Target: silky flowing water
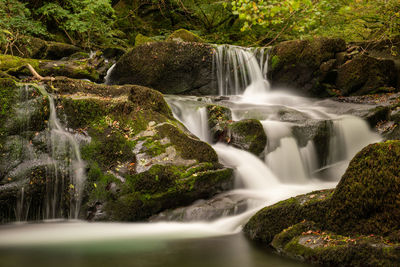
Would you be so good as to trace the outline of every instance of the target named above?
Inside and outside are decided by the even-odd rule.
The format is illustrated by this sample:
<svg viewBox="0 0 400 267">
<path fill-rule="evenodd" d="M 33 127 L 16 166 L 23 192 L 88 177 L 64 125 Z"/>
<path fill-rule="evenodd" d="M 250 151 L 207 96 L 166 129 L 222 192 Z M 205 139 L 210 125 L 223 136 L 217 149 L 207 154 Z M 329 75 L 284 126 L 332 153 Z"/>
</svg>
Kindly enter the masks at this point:
<svg viewBox="0 0 400 267">
<path fill-rule="evenodd" d="M 220 95 L 227 96 L 219 99 L 215 97 L 165 96 L 174 114 L 191 132 L 202 140 L 210 143 L 217 153 L 221 163 L 234 169 L 236 187 L 232 191 L 216 196 L 215 200 L 226 198 L 240 200 L 245 209 L 237 209 L 229 216 L 222 216 L 211 221 L 205 221 L 206 217 L 190 221 L 192 207 L 187 207 L 184 211 L 190 222 L 174 222 L 174 216 L 166 214 L 163 218 L 168 222 L 136 223 L 90 223 L 79 221 L 48 221 L 40 223 L 23 223 L 0 226 L 0 265 L 9 266 L 106 266 L 110 265 L 121 266 L 303 266 L 303 264 L 279 257 L 266 248 L 258 248 L 250 244 L 241 234 L 242 227 L 254 213 L 263 207 L 294 196 L 315 190 L 335 187 L 352 157 L 364 146 L 380 140 L 380 136 L 372 132 L 364 120 L 350 115 L 341 115 L 342 105 L 328 100 L 313 100 L 294 95 L 278 89 L 272 91 L 266 78 L 268 54 L 265 49 L 250 50 L 232 46 L 218 46 L 214 64 Z M 260 119 L 268 138 L 268 143 L 263 153 L 258 157 L 248 152 L 221 143 L 211 144 L 211 134 L 208 128 L 206 106 L 211 103 L 225 106 L 231 109 L 235 121 L 248 118 Z M 57 141 L 69 146 L 70 156 L 74 162 L 70 171 L 77 189 L 75 193 L 78 197 L 84 181 L 84 162 L 80 159 L 79 148 L 72 135 L 64 129 L 52 112 L 50 130 L 57 135 Z M 317 145 L 311 139 L 303 144 L 293 133 L 294 128 L 322 121 L 330 122 L 329 151 L 324 159 L 318 158 Z M 71 212 L 76 213 L 81 200 L 77 197 Z"/>
</svg>

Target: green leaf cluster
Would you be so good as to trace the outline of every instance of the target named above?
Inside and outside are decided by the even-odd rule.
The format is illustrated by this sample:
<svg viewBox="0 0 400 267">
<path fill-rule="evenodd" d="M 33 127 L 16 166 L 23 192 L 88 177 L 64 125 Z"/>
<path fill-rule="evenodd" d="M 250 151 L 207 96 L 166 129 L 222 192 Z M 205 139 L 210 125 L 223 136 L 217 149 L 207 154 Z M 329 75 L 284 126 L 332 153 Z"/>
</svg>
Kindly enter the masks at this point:
<svg viewBox="0 0 400 267">
<path fill-rule="evenodd" d="M 0 0 L 0 46 L 16 40 L 21 35 L 28 35 L 28 34 L 45 36 L 47 33 L 46 29 L 41 22 L 34 20 L 32 17 L 31 11 L 26 6 L 26 5 L 16 0 Z"/>
<path fill-rule="evenodd" d="M 334 37 L 341 37 L 350 41 L 372 39 L 392 38 L 399 34 L 400 30 L 400 1 L 396 0 L 315 0 L 287 0 L 283 1 L 277 0 L 232 0 L 232 7 L 233 13 L 239 17 L 244 23 L 241 31 L 252 31 L 257 30 L 265 33 L 267 38 L 273 38 L 278 36 L 284 39 L 304 38 L 310 36 L 318 35 Z M 266 30 L 258 30 L 260 26 Z"/>
<path fill-rule="evenodd" d="M 41 20 L 47 25 L 57 25 L 58 29 L 64 32 L 73 44 L 79 43 L 84 46 L 89 47 L 94 38 L 96 40 L 104 39 L 111 36 L 113 20 L 114 18 L 114 9 L 112 8 L 110 0 L 71 0 L 67 1 L 51 1 L 46 3 L 37 10 L 36 14 L 41 16 Z"/>
</svg>

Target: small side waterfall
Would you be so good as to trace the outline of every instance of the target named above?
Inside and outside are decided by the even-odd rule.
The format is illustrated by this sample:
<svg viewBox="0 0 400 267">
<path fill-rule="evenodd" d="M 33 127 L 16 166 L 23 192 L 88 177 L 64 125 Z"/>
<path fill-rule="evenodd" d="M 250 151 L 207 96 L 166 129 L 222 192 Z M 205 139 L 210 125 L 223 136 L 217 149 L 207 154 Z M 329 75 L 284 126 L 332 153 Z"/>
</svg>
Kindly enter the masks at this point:
<svg viewBox="0 0 400 267">
<path fill-rule="evenodd" d="M 86 178 L 85 171 L 85 164 L 82 160 L 79 148 L 79 145 L 75 137 L 64 129 L 57 117 L 56 110 L 53 98 L 50 94 L 49 96 L 50 116 L 49 120 L 51 147 L 51 158 L 53 159 L 55 172 L 54 171 L 55 186 L 53 189 L 53 195 L 50 207 L 48 207 L 46 218 L 57 218 L 63 215 L 57 213 L 57 203 L 59 203 L 59 198 L 62 192 L 58 192 L 58 185 L 61 181 L 62 185 L 61 188 L 64 188 L 64 182 L 69 180 L 70 184 L 69 187 L 71 195 L 70 213 L 68 218 L 78 218 L 80 206 L 82 198 L 84 186 Z M 58 170 L 61 170 L 61 178 L 59 174 Z"/>
<path fill-rule="evenodd" d="M 73 133 L 68 132 L 57 117 L 56 105 L 52 96 L 46 92 L 44 88 L 30 85 L 22 85 L 20 91 L 20 98 L 16 112 L 16 120 L 8 126 L 14 129 L 18 125 L 18 135 L 8 137 L 5 145 L 12 155 L 18 155 L 18 159 L 11 159 L 10 167 L 6 168 L 4 174 L 11 182 L 0 186 L 0 190 L 4 187 L 15 188 L 17 192 L 14 211 L 16 221 L 37 220 L 61 218 L 67 218 L 74 219 L 78 218 L 86 179 L 85 164 L 81 157 L 78 140 Z"/>
<path fill-rule="evenodd" d="M 107 71 L 106 76 L 104 78 L 104 83 L 108 85 L 109 84 L 111 84 L 110 80 L 110 76 L 112 72 L 116 65 L 117 64 L 113 64 Z"/>
</svg>

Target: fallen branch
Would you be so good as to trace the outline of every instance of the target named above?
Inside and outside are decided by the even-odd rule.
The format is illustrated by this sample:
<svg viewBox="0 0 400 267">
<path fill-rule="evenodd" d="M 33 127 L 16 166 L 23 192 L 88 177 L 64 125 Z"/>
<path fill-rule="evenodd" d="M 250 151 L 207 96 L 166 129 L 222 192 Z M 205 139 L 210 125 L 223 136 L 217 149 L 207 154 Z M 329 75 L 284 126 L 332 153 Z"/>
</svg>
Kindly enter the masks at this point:
<svg viewBox="0 0 400 267">
<path fill-rule="evenodd" d="M 34 68 L 28 63 L 26 66 L 34 77 L 36 79 L 43 81 L 53 81 L 56 79 L 53 77 L 44 77 L 38 74 Z"/>
</svg>

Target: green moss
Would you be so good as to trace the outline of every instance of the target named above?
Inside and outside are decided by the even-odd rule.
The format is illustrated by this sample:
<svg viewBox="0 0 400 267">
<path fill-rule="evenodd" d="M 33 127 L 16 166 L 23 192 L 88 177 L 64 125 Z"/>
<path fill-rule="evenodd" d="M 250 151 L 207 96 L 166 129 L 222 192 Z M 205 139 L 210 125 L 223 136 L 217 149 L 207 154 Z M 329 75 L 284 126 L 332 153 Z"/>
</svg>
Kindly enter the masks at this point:
<svg viewBox="0 0 400 267">
<path fill-rule="evenodd" d="M 17 88 L 16 84 L 13 80 L 9 79 L 0 79 L 0 133 L 5 130 L 4 129 L 6 119 L 12 116 L 12 111 L 15 106 L 15 102 L 17 95 Z"/>
<path fill-rule="evenodd" d="M 227 128 L 228 128 L 228 133 L 227 135 L 229 139 L 228 143 L 239 148 L 247 150 L 253 154 L 258 155 L 264 150 L 267 143 L 267 138 L 262 125 L 258 120 L 252 119 L 243 120 L 229 124 Z"/>
<path fill-rule="evenodd" d="M 142 145 L 145 146 L 147 148 L 145 152 L 150 156 L 154 157 L 159 155 L 163 153 L 165 153 L 167 147 L 171 145 L 172 144 L 162 145 L 159 140 L 155 140 L 148 138 L 144 144 Z"/>
<path fill-rule="evenodd" d="M 96 161 L 103 170 L 107 170 L 112 168 L 118 165 L 118 162 L 135 162 L 135 156 L 132 150 L 135 144 L 133 141 L 130 141 L 119 132 L 107 126 L 101 130 L 97 129 L 91 129 L 89 133 L 92 138 L 92 140 L 89 144 L 84 146 L 81 148 L 82 154 L 82 158 L 87 161 Z"/>
<path fill-rule="evenodd" d="M 270 63 L 270 67 L 272 71 L 273 70 L 279 65 L 280 60 L 278 55 L 275 55 L 271 57 L 270 61 L 269 65 Z"/>
<path fill-rule="evenodd" d="M 320 190 L 279 202 L 276 204 L 265 208 L 256 213 L 245 226 L 244 229 L 245 234 L 253 240 L 259 242 L 269 244 L 277 234 L 283 230 L 304 220 L 313 221 L 318 224 L 324 223 L 324 218 L 328 201 L 332 194 L 332 190 Z"/>
<path fill-rule="evenodd" d="M 101 118 L 107 114 L 109 110 L 107 104 L 102 101 L 95 99 L 76 99 L 63 97 L 61 100 L 64 111 L 68 116 L 68 125 L 74 129 L 86 127 L 95 123 Z"/>
<path fill-rule="evenodd" d="M 400 259 L 399 244 L 393 244 L 389 242 L 381 237 L 359 236 L 344 236 L 338 235 L 328 232 L 323 232 L 317 229 L 314 224 L 307 222 L 303 222 L 293 226 L 285 230 L 276 236 L 273 242 L 273 246 L 279 250 L 284 255 L 316 264 L 327 266 L 396 266 Z"/>
<path fill-rule="evenodd" d="M 136 35 L 135 40 L 135 46 L 143 45 L 144 44 L 154 42 L 156 41 L 151 38 L 146 36 L 145 36 L 139 33 L 139 34 Z"/>
<path fill-rule="evenodd" d="M 198 42 L 202 43 L 205 41 L 197 35 L 185 29 L 181 29 L 174 31 L 167 39 L 167 41 L 174 41 L 193 42 Z"/>
<path fill-rule="evenodd" d="M 159 133 L 162 138 L 167 137 L 175 147 L 180 154 L 184 159 L 194 159 L 199 162 L 218 162 L 218 158 L 216 153 L 209 144 L 188 136 L 175 126 L 168 123 L 155 127 Z"/>
<path fill-rule="evenodd" d="M 326 223 L 326 227 L 338 233 L 343 233 L 386 234 L 392 231 L 399 229 L 400 213 L 400 167 L 398 163 L 400 160 L 400 141 L 388 141 L 384 143 L 372 144 L 366 147 L 355 156 L 350 163 L 349 166 L 337 187 L 332 197 Z"/>
<path fill-rule="evenodd" d="M 196 199 L 209 197 L 218 192 L 232 186 L 232 169 L 224 169 L 210 170 L 208 163 L 203 165 L 192 167 L 168 165 L 153 165 L 148 171 L 127 177 L 126 184 L 122 186 L 122 196 L 107 204 L 106 208 L 113 220 L 134 221 L 144 219 L 156 213 L 166 209 L 189 204 Z"/>
<path fill-rule="evenodd" d="M 15 73 L 25 74 L 30 76 L 31 75 L 29 71 L 25 66 L 29 64 L 37 71 L 42 74 L 43 72 L 40 67 L 40 63 L 46 61 L 42 61 L 33 59 L 22 58 L 14 56 L 6 55 L 0 55 L 0 70 L 12 75 Z"/>
</svg>

